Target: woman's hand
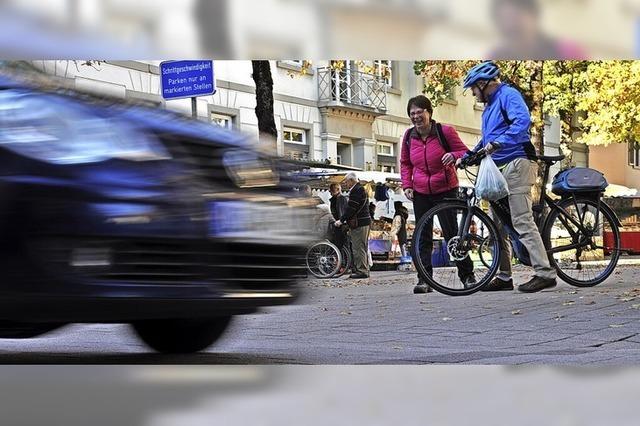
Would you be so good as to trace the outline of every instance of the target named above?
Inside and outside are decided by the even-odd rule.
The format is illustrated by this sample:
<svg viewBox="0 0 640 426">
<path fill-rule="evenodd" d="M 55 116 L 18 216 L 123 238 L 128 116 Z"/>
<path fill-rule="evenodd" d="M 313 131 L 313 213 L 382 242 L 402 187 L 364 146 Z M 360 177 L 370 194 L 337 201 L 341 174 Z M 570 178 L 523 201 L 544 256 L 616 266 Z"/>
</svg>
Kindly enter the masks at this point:
<svg viewBox="0 0 640 426">
<path fill-rule="evenodd" d="M 442 158 L 442 163 L 444 166 L 448 166 L 454 164 L 456 160 L 452 153 L 446 153 Z"/>
<path fill-rule="evenodd" d="M 413 189 L 412 188 L 408 188 L 404 190 L 404 193 L 408 200 L 413 201 L 414 193 Z"/>
</svg>

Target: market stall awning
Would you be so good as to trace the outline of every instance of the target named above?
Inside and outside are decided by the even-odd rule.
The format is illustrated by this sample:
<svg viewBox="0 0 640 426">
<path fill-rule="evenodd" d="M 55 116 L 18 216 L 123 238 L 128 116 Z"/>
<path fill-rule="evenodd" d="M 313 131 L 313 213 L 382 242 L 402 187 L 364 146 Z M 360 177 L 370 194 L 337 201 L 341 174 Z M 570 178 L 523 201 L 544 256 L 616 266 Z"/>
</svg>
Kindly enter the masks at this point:
<svg viewBox="0 0 640 426">
<path fill-rule="evenodd" d="M 605 196 L 610 197 L 632 197 L 637 195 L 638 191 L 637 189 L 615 184 L 609 184 L 605 191 Z"/>
</svg>

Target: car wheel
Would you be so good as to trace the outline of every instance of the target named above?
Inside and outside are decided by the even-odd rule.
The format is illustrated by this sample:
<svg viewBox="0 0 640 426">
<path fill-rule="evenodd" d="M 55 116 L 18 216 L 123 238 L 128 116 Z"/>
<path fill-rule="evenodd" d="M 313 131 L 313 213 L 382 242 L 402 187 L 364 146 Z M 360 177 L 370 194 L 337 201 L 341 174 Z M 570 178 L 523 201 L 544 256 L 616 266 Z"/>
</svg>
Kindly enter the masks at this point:
<svg viewBox="0 0 640 426">
<path fill-rule="evenodd" d="M 36 337 L 60 327 L 64 325 L 59 323 L 26 323 L 2 320 L 0 320 L 0 338 L 14 339 L 31 338 Z"/>
<path fill-rule="evenodd" d="M 212 345 L 216 340 L 220 338 L 229 325 L 231 317 L 218 317 L 220 318 L 201 320 L 182 319 L 162 320 L 148 320 L 136 322 L 131 325 L 142 340 L 148 345 L 155 350 L 162 353 L 191 353 L 200 351 Z"/>
</svg>

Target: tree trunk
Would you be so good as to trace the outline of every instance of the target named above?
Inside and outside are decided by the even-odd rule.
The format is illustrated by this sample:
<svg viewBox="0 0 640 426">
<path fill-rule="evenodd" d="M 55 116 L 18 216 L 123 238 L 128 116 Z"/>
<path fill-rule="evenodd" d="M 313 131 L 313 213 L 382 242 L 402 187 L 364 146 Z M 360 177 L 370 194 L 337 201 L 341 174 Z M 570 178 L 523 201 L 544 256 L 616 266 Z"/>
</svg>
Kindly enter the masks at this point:
<svg viewBox="0 0 640 426">
<path fill-rule="evenodd" d="M 253 60 L 252 65 L 253 71 L 252 75 L 256 88 L 256 105 L 255 112 L 257 116 L 260 142 L 267 144 L 271 144 L 275 154 L 277 135 L 277 130 L 274 117 L 273 80 L 269 61 L 265 60 Z"/>
<path fill-rule="evenodd" d="M 531 110 L 532 122 L 531 135 L 532 143 L 540 155 L 544 155 L 544 121 L 543 104 L 544 100 L 543 83 L 543 61 L 535 61 L 532 71 L 531 80 L 531 97 L 532 95 Z"/>
</svg>

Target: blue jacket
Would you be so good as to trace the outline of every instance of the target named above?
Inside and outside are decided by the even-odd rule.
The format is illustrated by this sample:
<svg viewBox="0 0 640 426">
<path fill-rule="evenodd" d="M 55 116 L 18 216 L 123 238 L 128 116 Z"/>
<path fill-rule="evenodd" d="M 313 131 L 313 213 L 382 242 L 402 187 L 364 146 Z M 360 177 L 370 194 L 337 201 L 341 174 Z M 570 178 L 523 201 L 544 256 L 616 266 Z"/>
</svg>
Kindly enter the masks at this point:
<svg viewBox="0 0 640 426">
<path fill-rule="evenodd" d="M 519 158 L 528 158 L 523 145 L 530 142 L 529 130 L 531 122 L 530 113 L 521 94 L 514 88 L 502 82 L 490 97 L 482 114 L 482 138 L 473 150 L 477 151 L 488 143 L 495 142 L 499 144 L 499 149 L 491 155 L 498 167 Z M 510 122 L 505 121 L 505 114 Z"/>
</svg>

